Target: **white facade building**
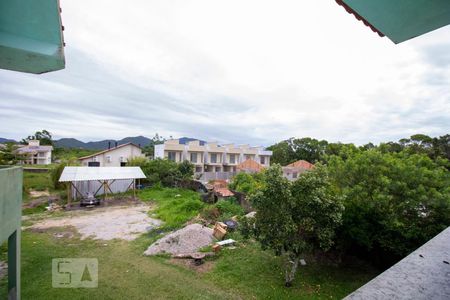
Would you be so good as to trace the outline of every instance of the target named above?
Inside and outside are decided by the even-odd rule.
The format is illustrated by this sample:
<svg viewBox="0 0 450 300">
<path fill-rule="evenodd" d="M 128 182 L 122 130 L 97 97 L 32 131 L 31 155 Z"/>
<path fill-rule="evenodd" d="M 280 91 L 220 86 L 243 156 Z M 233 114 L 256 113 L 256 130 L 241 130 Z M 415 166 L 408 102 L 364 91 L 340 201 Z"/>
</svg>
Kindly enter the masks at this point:
<svg viewBox="0 0 450 300">
<path fill-rule="evenodd" d="M 145 157 L 140 147 L 132 143 L 126 143 L 91 155 L 79 158 L 80 161 L 83 166 L 111 167 L 115 167 L 126 166 L 127 162 L 132 159 L 138 157 Z"/>
<path fill-rule="evenodd" d="M 28 145 L 20 146 L 17 150 L 17 154 L 24 156 L 24 161 L 23 159 L 22 164 L 45 165 L 51 164 L 52 160 L 52 153 L 53 147 L 45 145 L 46 146 L 41 146 L 39 140 L 29 140 Z"/>
<path fill-rule="evenodd" d="M 268 151 L 261 147 L 252 147 L 248 145 L 242 145 L 226 144 L 220 145 L 215 142 L 202 142 L 198 140 L 189 141 L 181 145 L 179 139 L 167 140 L 164 144 L 155 145 L 155 158 L 168 159 L 177 162 L 181 162 L 185 160 L 189 161 L 195 165 L 195 172 L 236 172 L 236 166 L 248 159 L 252 159 L 266 167 L 270 166 L 270 159 L 272 155 L 272 151 Z"/>
</svg>

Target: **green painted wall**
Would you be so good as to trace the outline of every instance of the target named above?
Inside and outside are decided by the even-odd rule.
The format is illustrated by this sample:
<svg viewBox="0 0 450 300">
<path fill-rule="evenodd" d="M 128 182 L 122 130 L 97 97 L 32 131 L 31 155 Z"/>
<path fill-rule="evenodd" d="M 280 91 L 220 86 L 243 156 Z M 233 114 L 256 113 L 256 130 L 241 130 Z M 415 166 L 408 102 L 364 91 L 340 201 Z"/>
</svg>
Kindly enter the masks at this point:
<svg viewBox="0 0 450 300">
<path fill-rule="evenodd" d="M 0 243 L 2 243 L 18 228 L 20 228 L 21 220 L 22 194 L 22 188 L 23 176 L 21 167 L 8 167 L 10 168 L 0 167 Z"/>
<path fill-rule="evenodd" d="M 376 28 L 388 37 L 395 43 L 399 43 L 447 25 L 450 24 L 450 0 L 343 0 L 346 4 L 363 17 Z"/>
</svg>

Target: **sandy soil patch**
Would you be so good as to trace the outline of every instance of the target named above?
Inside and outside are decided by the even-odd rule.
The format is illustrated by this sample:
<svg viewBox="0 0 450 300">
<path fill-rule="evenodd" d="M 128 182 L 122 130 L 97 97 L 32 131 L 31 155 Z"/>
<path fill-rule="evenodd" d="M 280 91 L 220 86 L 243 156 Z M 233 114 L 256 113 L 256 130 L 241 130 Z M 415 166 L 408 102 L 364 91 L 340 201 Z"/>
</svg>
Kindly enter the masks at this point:
<svg viewBox="0 0 450 300">
<path fill-rule="evenodd" d="M 46 197 L 49 197 L 50 195 L 48 190 L 40 191 L 31 190 L 30 189 L 29 194 L 31 198 Z"/>
<path fill-rule="evenodd" d="M 197 265 L 195 264 L 193 259 L 181 259 L 171 258 L 169 261 L 174 264 L 177 265 L 193 270 L 199 273 L 205 273 L 211 271 L 215 266 L 215 262 L 213 261 L 204 261 L 201 265 Z"/>
<path fill-rule="evenodd" d="M 144 253 L 144 255 L 152 255 L 166 253 L 175 254 L 190 253 L 198 251 L 201 248 L 210 245 L 213 241 L 213 229 L 197 224 L 191 224 L 160 239 L 151 245 L 149 247 Z"/>
<path fill-rule="evenodd" d="M 133 240 L 141 234 L 158 227 L 162 224 L 162 221 L 155 219 L 149 217 L 147 213 L 150 206 L 142 205 L 130 207 L 112 207 L 100 210 L 96 210 L 82 214 L 63 218 L 51 219 L 47 219 L 39 222 L 31 226 L 32 229 L 44 229 L 56 227 L 74 226 L 81 235 L 81 240 L 90 237 L 96 239 L 109 240 L 116 239 Z"/>
</svg>

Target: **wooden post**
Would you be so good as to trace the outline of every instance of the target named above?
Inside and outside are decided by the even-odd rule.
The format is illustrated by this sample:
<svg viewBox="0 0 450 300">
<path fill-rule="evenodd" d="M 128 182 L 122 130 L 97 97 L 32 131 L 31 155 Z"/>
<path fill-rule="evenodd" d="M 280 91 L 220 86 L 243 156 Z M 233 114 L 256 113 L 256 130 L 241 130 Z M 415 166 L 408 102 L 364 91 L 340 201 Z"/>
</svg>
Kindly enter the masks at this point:
<svg viewBox="0 0 450 300">
<path fill-rule="evenodd" d="M 133 179 L 133 200 L 136 200 L 136 179 Z"/>
<path fill-rule="evenodd" d="M 8 299 L 20 299 L 20 226 L 14 233 L 9 236 L 8 241 Z"/>
<path fill-rule="evenodd" d="M 72 195 L 71 190 L 72 182 L 69 182 L 67 185 L 67 207 L 70 207 L 71 205 Z"/>
<path fill-rule="evenodd" d="M 106 203 L 107 196 L 106 181 L 103 181 L 104 195 L 104 202 Z"/>
</svg>

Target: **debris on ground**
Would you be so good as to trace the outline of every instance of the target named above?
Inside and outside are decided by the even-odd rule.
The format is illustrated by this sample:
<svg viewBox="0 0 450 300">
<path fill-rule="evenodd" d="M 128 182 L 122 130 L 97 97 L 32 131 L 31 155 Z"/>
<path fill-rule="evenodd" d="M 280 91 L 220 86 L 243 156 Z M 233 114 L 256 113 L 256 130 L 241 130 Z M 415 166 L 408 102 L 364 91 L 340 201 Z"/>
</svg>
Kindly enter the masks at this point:
<svg viewBox="0 0 450 300">
<path fill-rule="evenodd" d="M 245 215 L 246 218 L 254 218 L 256 214 L 256 211 L 252 211 L 254 212 L 251 212 Z"/>
<path fill-rule="evenodd" d="M 184 259 L 188 258 L 189 259 L 193 259 L 193 262 L 195 266 L 198 266 L 204 263 L 204 261 L 203 259 L 207 257 L 214 256 L 215 253 L 213 252 L 194 252 L 196 253 L 178 254 L 172 255 L 172 258 Z"/>
<path fill-rule="evenodd" d="M 300 259 L 300 263 L 303 267 L 304 266 L 306 265 L 306 261 L 304 259 Z"/>
<path fill-rule="evenodd" d="M 217 222 L 214 227 L 213 232 L 214 237 L 219 240 L 222 240 L 225 235 L 226 235 L 227 231 L 227 225 L 221 222 Z"/>
<path fill-rule="evenodd" d="M 46 207 L 47 211 L 51 212 L 58 211 L 62 211 L 63 209 L 63 207 L 62 206 L 55 203 L 50 203 L 49 206 Z"/>
<path fill-rule="evenodd" d="M 76 214 L 62 218 L 47 219 L 39 222 L 31 226 L 32 229 L 46 229 L 56 227 L 74 226 L 81 235 L 81 240 L 90 237 L 95 239 L 110 240 L 115 239 L 134 240 L 141 234 L 149 231 L 160 226 L 163 222 L 149 217 L 147 213 L 149 208 L 147 205 L 140 205 L 129 207 L 115 207 L 103 208 L 88 212 L 84 211 L 80 214 Z"/>
<path fill-rule="evenodd" d="M 59 238 L 71 238 L 75 235 L 71 232 L 67 231 L 68 232 L 58 232 L 53 234 L 54 237 Z"/>
<path fill-rule="evenodd" d="M 221 246 L 216 243 L 216 244 L 213 245 L 212 248 L 215 253 L 217 253 L 221 250 Z"/>
<path fill-rule="evenodd" d="M 231 220 L 228 220 L 224 221 L 224 222 L 227 227 L 227 230 L 230 231 L 234 231 L 238 226 L 238 225 L 237 221 Z"/>
<path fill-rule="evenodd" d="M 8 270 L 8 266 L 6 262 L 2 261 L 0 261 L 0 279 L 1 279 L 6 276 L 7 276 Z"/>
<path fill-rule="evenodd" d="M 222 246 L 233 245 L 236 241 L 232 239 L 228 239 L 226 240 L 220 241 L 216 243 L 217 245 Z"/>
<path fill-rule="evenodd" d="M 175 254 L 181 254 L 197 252 L 201 248 L 208 246 L 213 242 L 213 229 L 197 224 L 191 224 L 183 228 L 165 236 L 154 243 L 144 252 L 144 255 L 153 255 L 166 253 Z"/>
</svg>

